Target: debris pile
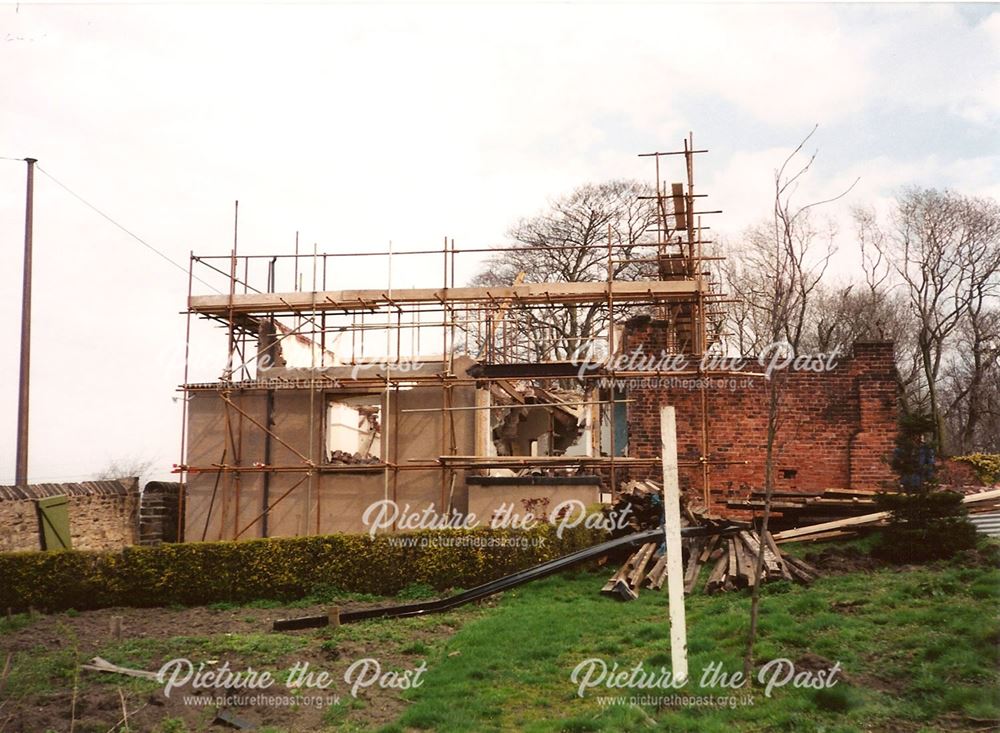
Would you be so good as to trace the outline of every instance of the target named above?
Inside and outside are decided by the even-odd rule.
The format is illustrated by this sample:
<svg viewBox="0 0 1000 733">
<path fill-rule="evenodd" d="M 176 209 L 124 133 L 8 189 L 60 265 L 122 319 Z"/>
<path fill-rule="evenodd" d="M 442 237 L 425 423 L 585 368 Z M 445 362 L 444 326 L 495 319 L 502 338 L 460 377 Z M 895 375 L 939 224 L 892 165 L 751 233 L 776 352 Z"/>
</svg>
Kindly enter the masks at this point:
<svg viewBox="0 0 1000 733">
<path fill-rule="evenodd" d="M 617 527 L 617 518 L 628 517 L 627 523 L 615 530 L 615 536 L 621 536 L 661 526 L 663 522 L 662 486 L 653 480 L 628 481 L 623 484 L 616 500 L 604 509 L 605 515 L 614 518 Z M 682 526 L 699 526 L 720 530 L 736 527 L 748 528 L 750 523 L 731 520 L 712 514 L 703 506 L 698 504 L 688 496 L 682 494 L 681 499 Z"/>
<path fill-rule="evenodd" d="M 623 536 L 644 530 L 656 528 L 662 524 L 663 516 L 662 487 L 653 481 L 646 480 L 642 481 L 630 481 L 624 484 L 615 501 L 604 509 L 604 513 L 607 517 L 615 519 L 613 537 Z M 625 522 L 618 522 L 618 518 L 626 518 Z"/>
<path fill-rule="evenodd" d="M 341 450 L 332 450 L 329 454 L 329 463 L 337 465 L 359 465 L 376 464 L 381 463 L 381 459 L 377 456 L 365 455 L 359 452 L 351 453 Z"/>
</svg>

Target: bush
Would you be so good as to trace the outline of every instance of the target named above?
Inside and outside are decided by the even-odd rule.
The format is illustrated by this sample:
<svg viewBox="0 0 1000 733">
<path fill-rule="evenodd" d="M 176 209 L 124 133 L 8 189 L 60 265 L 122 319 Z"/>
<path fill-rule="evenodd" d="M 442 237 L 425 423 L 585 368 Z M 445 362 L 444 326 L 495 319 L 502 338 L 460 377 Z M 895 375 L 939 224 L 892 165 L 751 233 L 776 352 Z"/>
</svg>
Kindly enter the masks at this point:
<svg viewBox="0 0 1000 733">
<path fill-rule="evenodd" d="M 975 527 L 969 523 L 961 494 L 938 490 L 938 464 L 935 459 L 935 446 L 929 438 L 933 433 L 934 423 L 928 415 L 910 414 L 901 417 L 892 463 L 892 467 L 899 476 L 899 494 L 881 493 L 875 499 L 880 510 L 891 512 L 890 522 L 873 549 L 873 555 L 895 562 L 919 562 L 950 557 L 959 551 L 976 547 Z"/>
<path fill-rule="evenodd" d="M 889 561 L 900 563 L 920 562 L 951 557 L 959 551 L 975 547 L 977 541 L 975 527 L 968 522 L 961 494 L 949 491 L 939 491 L 920 494 L 881 494 L 876 498 L 881 511 L 892 511 L 892 520 L 882 533 L 880 540 L 873 549 L 873 554 Z"/>
<path fill-rule="evenodd" d="M 976 529 L 969 522 L 961 494 L 938 490 L 938 464 L 934 457 L 934 448 L 927 438 L 934 430 L 934 421 L 927 414 L 908 414 L 900 418 L 892 466 L 899 476 L 900 494 L 881 493 L 874 499 L 880 510 L 891 512 L 889 523 L 872 552 L 876 556 L 895 562 L 917 562 L 947 558 L 962 550 L 976 547 Z"/>
<path fill-rule="evenodd" d="M 565 531 L 561 540 L 550 525 L 540 525 L 529 531 L 479 529 L 471 530 L 426 531 L 395 535 L 335 535 L 228 542 L 165 544 L 154 547 L 129 547 L 117 552 L 76 551 L 0 553 L 0 608 L 25 609 L 29 606 L 50 611 L 121 606 L 143 607 L 221 603 L 244 603 L 262 598 L 288 602 L 334 586 L 347 592 L 391 595 L 418 584 L 440 590 L 452 587 L 468 588 L 603 541 L 607 536 L 581 527 Z M 458 546 L 450 540 L 462 537 L 473 538 Z M 401 537 L 412 538 L 406 545 L 398 541 Z"/>
<path fill-rule="evenodd" d="M 977 453 L 954 457 L 953 460 L 969 464 L 975 471 L 981 482 L 985 485 L 991 485 L 1000 481 L 1000 454 Z"/>
</svg>

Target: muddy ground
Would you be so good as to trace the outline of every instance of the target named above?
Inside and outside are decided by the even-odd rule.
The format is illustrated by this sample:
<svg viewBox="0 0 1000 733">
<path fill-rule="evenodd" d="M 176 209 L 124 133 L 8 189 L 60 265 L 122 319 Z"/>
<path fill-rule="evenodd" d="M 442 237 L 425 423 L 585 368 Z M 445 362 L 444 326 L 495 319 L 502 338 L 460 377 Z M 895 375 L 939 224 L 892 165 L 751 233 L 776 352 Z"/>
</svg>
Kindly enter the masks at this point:
<svg viewBox="0 0 1000 733">
<path fill-rule="evenodd" d="M 0 733 L 151 731 L 234 731 L 215 717 L 221 708 L 262 729 L 305 731 L 332 729 L 372 729 L 393 721 L 407 704 L 402 690 L 373 685 L 352 696 L 343 672 L 356 660 L 376 658 L 383 670 L 413 670 L 435 653 L 467 618 L 482 612 L 481 606 L 418 619 L 369 621 L 340 627 L 277 633 L 270 631 L 274 619 L 327 613 L 329 605 L 286 608 L 121 608 L 4 619 L 0 636 L 0 664 L 7 664 L 0 690 Z M 228 691 L 206 689 L 193 699 L 191 683 L 165 694 L 160 682 L 80 669 L 81 665 L 97 655 L 119 665 L 155 672 L 168 660 L 183 657 L 207 669 L 218 669 L 228 662 L 230 670 L 269 670 L 279 681 L 266 690 L 231 690 L 241 696 L 268 695 L 271 699 L 241 700 L 219 707 L 213 698 Z M 308 664 L 311 672 L 328 671 L 334 683 L 327 689 L 289 690 L 283 677 L 294 664 Z M 344 610 L 368 607 L 379 603 L 347 602 L 338 605 Z M 122 640 L 114 639 L 112 620 L 121 617 Z"/>
</svg>

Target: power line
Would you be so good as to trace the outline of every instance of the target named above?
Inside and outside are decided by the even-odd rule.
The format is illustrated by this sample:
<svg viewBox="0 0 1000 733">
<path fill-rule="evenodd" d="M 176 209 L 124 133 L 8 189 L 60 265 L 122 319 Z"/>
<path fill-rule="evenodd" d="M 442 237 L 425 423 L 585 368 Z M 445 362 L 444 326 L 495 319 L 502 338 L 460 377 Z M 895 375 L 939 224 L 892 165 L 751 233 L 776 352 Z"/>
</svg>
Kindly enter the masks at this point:
<svg viewBox="0 0 1000 733">
<path fill-rule="evenodd" d="M 187 275 L 189 270 L 131 231 L 96 206 L 85 199 L 56 178 L 42 167 L 36 164 L 36 168 L 47 177 L 72 196 L 148 249 Z M 193 279 L 197 280 L 204 285 L 221 294 L 219 290 L 196 275 L 192 275 Z"/>
</svg>

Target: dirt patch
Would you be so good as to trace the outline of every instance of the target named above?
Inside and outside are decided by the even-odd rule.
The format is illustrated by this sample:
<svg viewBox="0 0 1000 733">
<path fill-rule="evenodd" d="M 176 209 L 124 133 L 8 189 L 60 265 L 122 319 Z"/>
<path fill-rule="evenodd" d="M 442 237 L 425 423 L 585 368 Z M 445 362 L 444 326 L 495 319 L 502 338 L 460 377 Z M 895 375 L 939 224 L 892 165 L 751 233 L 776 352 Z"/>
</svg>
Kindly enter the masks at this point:
<svg viewBox="0 0 1000 733">
<path fill-rule="evenodd" d="M 24 651 L 40 645 L 50 648 L 63 646 L 75 639 L 82 653 L 96 650 L 114 640 L 111 634 L 112 617 L 121 617 L 123 639 L 163 639 L 180 636 L 203 636 L 228 633 L 237 634 L 269 632 L 273 621 L 280 618 L 325 614 L 332 604 L 305 607 L 283 608 L 262 608 L 244 607 L 222 610 L 208 607 L 148 608 L 111 608 L 68 614 L 39 615 L 29 626 L 11 634 L 0 636 L 0 651 Z M 347 602 L 338 604 L 343 611 L 374 607 L 385 604 L 380 602 Z"/>
<path fill-rule="evenodd" d="M 325 613 L 329 605 L 308 607 L 215 609 L 209 608 L 147 609 L 118 608 L 35 617 L 23 628 L 0 635 L 0 668 L 9 657 L 8 687 L 0 693 L 0 730 L 4 733 L 37 733 L 48 730 L 104 733 L 122 728 L 126 714 L 131 731 L 233 731 L 215 720 L 221 696 L 235 695 L 238 699 L 223 702 L 223 708 L 254 724 L 298 731 L 320 730 L 346 721 L 363 728 L 377 727 L 395 720 L 407 705 L 401 689 L 376 685 L 359 688 L 355 697 L 343 677 L 346 669 L 359 660 L 375 659 L 381 672 L 414 670 L 440 648 L 474 610 L 417 619 L 389 620 L 285 633 L 270 632 L 274 619 Z M 82 670 L 78 666 L 97 655 L 124 666 L 155 672 L 170 659 L 188 658 L 196 670 L 244 670 L 270 671 L 278 680 L 266 689 L 195 689 L 190 683 L 175 688 L 167 698 L 160 682 Z M 296 690 L 285 686 L 285 676 L 295 666 L 309 674 L 328 673 L 330 682 L 326 689 L 304 686 Z M 112 636 L 112 617 L 122 617 L 122 642 Z M 338 604 L 345 611 L 382 604 L 351 602 Z"/>
<path fill-rule="evenodd" d="M 871 572 L 889 566 L 887 562 L 871 556 L 854 547 L 831 546 L 817 553 L 808 553 L 805 559 L 823 574 L 839 574 L 859 572 Z"/>
<path fill-rule="evenodd" d="M 892 568 L 901 572 L 924 568 L 928 564 L 897 564 L 868 554 L 855 547 L 834 545 L 817 552 L 808 553 L 805 557 L 806 561 L 813 565 L 824 574 L 841 574 L 859 572 L 871 572 L 886 568 Z M 1000 563 L 1000 548 L 992 545 L 960 551 L 951 560 L 945 561 L 967 567 L 997 567 Z"/>
</svg>

